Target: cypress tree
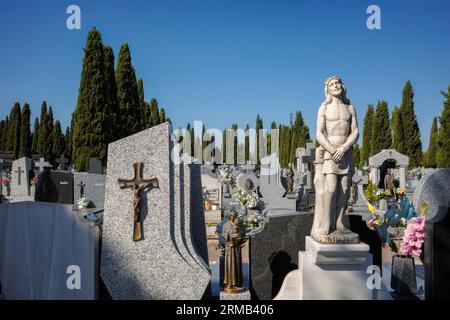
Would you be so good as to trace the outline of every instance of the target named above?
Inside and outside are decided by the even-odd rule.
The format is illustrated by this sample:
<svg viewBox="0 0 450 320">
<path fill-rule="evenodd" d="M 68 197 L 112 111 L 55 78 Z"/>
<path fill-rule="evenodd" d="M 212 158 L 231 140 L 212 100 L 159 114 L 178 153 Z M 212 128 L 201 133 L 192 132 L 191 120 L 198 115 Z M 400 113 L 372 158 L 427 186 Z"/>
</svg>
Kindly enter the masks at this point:
<svg viewBox="0 0 450 320">
<path fill-rule="evenodd" d="M 389 117 L 388 105 L 386 101 L 379 101 L 377 105 L 375 113 L 373 119 L 372 129 L 371 150 L 372 155 L 379 153 L 381 150 L 390 148 L 392 141 L 391 131 Z"/>
<path fill-rule="evenodd" d="M 71 152 L 71 135 L 70 128 L 68 127 L 66 127 L 66 131 L 64 136 L 65 142 L 65 147 L 64 154 L 68 156 L 70 158 L 72 157 Z"/>
<path fill-rule="evenodd" d="M 39 131 L 39 120 L 36 116 L 34 123 L 34 126 L 32 140 L 32 153 L 38 153 L 38 149 Z"/>
<path fill-rule="evenodd" d="M 414 106 L 413 97 L 414 95 L 412 86 L 409 80 L 405 84 L 403 91 L 402 98 L 402 102 L 400 108 L 404 138 L 404 142 L 406 154 L 410 160 L 410 168 L 417 167 L 421 165 L 422 155 L 422 146 L 420 138 L 420 132 L 416 117 L 414 110 Z"/>
<path fill-rule="evenodd" d="M 54 142 L 53 135 L 54 128 L 55 126 L 53 112 L 51 105 L 48 110 L 47 119 L 48 132 L 49 136 L 47 150 L 47 157 L 50 163 L 54 163 L 55 159 L 61 154 L 54 154 L 53 151 Z"/>
<path fill-rule="evenodd" d="M 141 121 L 141 128 L 142 130 L 148 128 L 148 121 L 147 116 L 148 118 L 148 112 L 147 105 L 145 101 L 144 91 L 143 82 L 142 78 L 140 78 L 137 83 L 138 96 L 140 109 L 141 109 L 142 116 Z"/>
<path fill-rule="evenodd" d="M 290 155 L 289 162 L 294 164 L 295 158 L 295 152 L 297 148 L 306 147 L 306 145 L 310 140 L 309 129 L 306 125 L 303 119 L 302 115 L 300 111 L 297 111 L 294 123 L 292 127 L 292 138 L 290 150 Z"/>
<path fill-rule="evenodd" d="M 109 46 L 105 46 L 103 52 L 104 66 L 105 96 L 105 103 L 103 111 L 103 120 L 102 125 L 103 129 L 104 141 L 104 146 L 121 138 L 121 115 L 119 109 L 114 64 L 114 54 L 112 48 Z M 105 156 L 106 154 L 106 148 L 105 150 Z"/>
<path fill-rule="evenodd" d="M 152 98 L 150 102 L 151 121 L 151 125 L 152 127 L 156 125 L 160 124 L 158 102 L 156 98 Z"/>
<path fill-rule="evenodd" d="M 3 139 L 0 141 L 1 147 L 0 149 L 4 151 L 8 151 L 8 145 L 9 129 L 9 125 L 10 121 L 9 120 L 9 116 L 6 116 L 3 131 Z"/>
<path fill-rule="evenodd" d="M 62 133 L 61 125 L 59 121 L 56 121 L 54 127 L 51 138 L 52 142 L 52 154 L 56 157 L 64 153 L 65 149 L 66 151 L 65 139 L 64 135 Z"/>
<path fill-rule="evenodd" d="M 87 170 L 89 158 L 94 157 L 105 161 L 106 157 L 107 139 L 104 130 L 105 105 L 107 101 L 104 62 L 104 51 L 100 33 L 94 27 L 88 34 L 81 75 L 77 105 L 73 114 L 72 141 L 72 152 L 75 168 L 79 171 Z"/>
<path fill-rule="evenodd" d="M 9 129 L 8 144 L 8 151 L 12 151 L 14 159 L 19 159 L 20 143 L 21 120 L 21 110 L 20 105 L 17 101 L 11 110 L 10 117 Z"/>
<path fill-rule="evenodd" d="M 0 150 L 3 151 L 4 151 L 3 145 L 3 141 L 7 138 L 6 137 L 4 134 L 5 124 L 5 120 L 1 120 L 0 123 Z"/>
<path fill-rule="evenodd" d="M 358 144 L 357 143 L 353 145 L 353 158 L 354 164 L 356 168 L 361 169 L 360 164 L 360 149 Z"/>
<path fill-rule="evenodd" d="M 117 61 L 117 66 L 115 74 L 120 112 L 122 116 L 122 138 L 140 131 L 141 127 L 140 120 L 142 118 L 141 109 L 139 103 L 135 73 L 131 60 L 131 56 L 129 48 L 127 44 L 123 44 L 120 49 Z"/>
<path fill-rule="evenodd" d="M 19 158 L 24 157 L 31 157 L 31 144 L 30 119 L 30 108 L 29 106 L 26 102 L 23 107 L 21 116 L 21 120 L 20 139 Z"/>
<path fill-rule="evenodd" d="M 159 118 L 159 122 L 162 123 L 166 122 L 167 121 L 165 113 L 165 109 L 163 108 L 160 109 Z"/>
<path fill-rule="evenodd" d="M 404 136 L 403 131 L 403 127 L 400 109 L 396 106 L 393 110 L 392 114 L 391 125 L 393 136 L 392 143 L 392 147 L 402 154 L 405 154 Z"/>
<path fill-rule="evenodd" d="M 436 159 L 438 150 L 438 131 L 437 120 L 436 116 L 433 120 L 432 126 L 430 131 L 429 144 L 428 149 L 424 154 L 423 165 L 427 167 L 435 168 L 437 167 L 437 163 Z"/>
<path fill-rule="evenodd" d="M 363 129 L 362 144 L 360 152 L 360 167 L 364 167 L 364 163 L 368 164 L 368 158 L 372 155 L 371 150 L 372 131 L 373 127 L 373 122 L 374 112 L 373 105 L 369 104 L 364 118 L 363 125 Z"/>
<path fill-rule="evenodd" d="M 38 150 L 39 154 L 47 160 L 52 162 L 51 145 L 52 147 L 51 140 L 51 131 L 49 131 L 51 127 L 49 124 L 49 112 L 47 112 L 47 105 L 45 100 L 42 104 L 39 128 L 38 146 Z"/>
<path fill-rule="evenodd" d="M 449 85 L 447 93 L 441 92 L 445 100 L 443 110 L 439 118 L 440 125 L 438 133 L 438 142 L 437 163 L 438 167 L 443 168 L 450 168 L 450 87 Z"/>
<path fill-rule="evenodd" d="M 263 121 L 261 117 L 257 113 L 256 124 L 256 129 L 255 127 L 256 135 L 256 150 L 257 154 L 256 157 L 257 161 L 257 164 L 260 164 L 260 147 L 259 132 L 262 128 L 263 130 Z"/>
<path fill-rule="evenodd" d="M 248 123 L 245 128 L 245 160 L 246 162 L 250 160 L 250 143 L 249 130 L 250 128 Z"/>
</svg>

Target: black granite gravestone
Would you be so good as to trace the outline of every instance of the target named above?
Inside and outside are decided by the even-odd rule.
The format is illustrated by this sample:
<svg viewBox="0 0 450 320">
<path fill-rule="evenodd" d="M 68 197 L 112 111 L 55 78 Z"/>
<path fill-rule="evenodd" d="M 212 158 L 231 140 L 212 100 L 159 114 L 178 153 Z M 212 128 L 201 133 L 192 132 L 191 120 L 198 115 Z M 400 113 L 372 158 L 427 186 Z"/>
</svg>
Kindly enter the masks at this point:
<svg viewBox="0 0 450 320">
<path fill-rule="evenodd" d="M 52 182 L 56 189 L 57 197 L 57 203 L 69 204 L 73 204 L 73 200 L 74 192 L 73 174 L 69 172 L 63 171 L 50 171 L 50 178 Z"/>
<path fill-rule="evenodd" d="M 440 207 L 437 213 L 431 220 L 426 220 L 425 229 L 424 259 L 425 277 L 425 300 L 435 300 L 450 299 L 450 207 Z"/>
<path fill-rule="evenodd" d="M 250 240 L 249 252 L 250 266 L 250 285 L 253 299 L 268 300 L 273 299 L 278 293 L 281 287 L 285 277 L 289 272 L 298 268 L 298 253 L 305 250 L 305 237 L 310 235 L 313 221 L 313 213 L 298 212 L 288 214 L 270 217 L 263 231 Z"/>
</svg>

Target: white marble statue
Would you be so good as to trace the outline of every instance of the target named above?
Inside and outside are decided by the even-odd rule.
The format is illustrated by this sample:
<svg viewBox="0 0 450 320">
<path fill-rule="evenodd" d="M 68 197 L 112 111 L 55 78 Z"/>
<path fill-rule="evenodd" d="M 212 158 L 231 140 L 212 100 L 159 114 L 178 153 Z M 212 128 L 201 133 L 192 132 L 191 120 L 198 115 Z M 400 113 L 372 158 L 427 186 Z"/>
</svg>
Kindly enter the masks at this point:
<svg viewBox="0 0 450 320">
<path fill-rule="evenodd" d="M 339 77 L 335 76 L 325 80 L 325 100 L 321 105 L 318 112 L 316 140 L 321 145 L 316 149 L 315 172 L 314 179 L 316 194 L 315 216 L 311 234 L 313 238 L 322 243 L 354 243 L 359 241 L 358 236 L 348 229 L 345 214 L 350 190 L 351 178 L 354 172 L 353 153 L 353 145 L 358 139 L 358 131 L 356 111 L 346 96 L 346 88 Z"/>
</svg>

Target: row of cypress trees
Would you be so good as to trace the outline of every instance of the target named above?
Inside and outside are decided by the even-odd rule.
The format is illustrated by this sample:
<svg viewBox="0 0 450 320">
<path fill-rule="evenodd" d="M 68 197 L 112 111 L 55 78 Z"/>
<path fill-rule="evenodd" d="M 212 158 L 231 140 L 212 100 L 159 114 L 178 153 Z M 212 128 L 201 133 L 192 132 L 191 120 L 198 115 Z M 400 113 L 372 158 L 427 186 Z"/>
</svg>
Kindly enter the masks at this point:
<svg viewBox="0 0 450 320">
<path fill-rule="evenodd" d="M 270 154 L 272 139 L 271 130 L 275 129 L 279 129 L 279 160 L 282 167 L 286 167 L 291 163 L 295 163 L 295 150 L 298 148 L 305 147 L 307 143 L 311 141 L 309 128 L 304 121 L 301 111 L 296 111 L 295 120 L 288 125 L 282 124 L 277 125 L 276 122 L 272 122 L 267 137 L 267 153 Z M 244 148 L 245 156 L 245 161 L 250 161 L 249 138 L 248 134 L 246 134 L 245 141 L 245 146 L 239 145 L 236 135 L 233 142 L 234 148 L 234 163 L 238 164 L 237 153 L 238 148 Z M 186 130 L 190 135 L 191 146 L 190 147 L 192 156 L 194 156 L 194 145 L 199 142 L 194 139 L 194 128 L 188 123 Z M 258 113 L 256 118 L 255 127 L 255 131 L 258 133 L 260 129 L 264 129 L 263 120 Z M 226 162 L 227 157 L 226 152 L 227 147 L 225 138 L 226 130 L 223 130 L 223 141 L 222 148 L 223 162 Z M 260 144 L 259 141 L 259 135 L 256 133 L 257 163 L 260 164 L 259 151 Z M 214 141 L 214 136 L 209 139 L 208 137 L 203 142 L 203 150 L 210 142 Z M 233 130 L 237 130 L 238 126 L 235 123 L 229 128 Z M 245 133 L 251 127 L 247 124 L 245 128 Z M 205 138 L 205 128 L 203 125 L 203 132 L 202 134 Z"/>
<path fill-rule="evenodd" d="M 137 80 L 135 70 L 132 64 L 130 49 L 127 43 L 121 45 L 117 59 L 117 66 L 114 67 L 114 54 L 111 47 L 103 45 L 100 32 L 94 28 L 88 34 L 84 55 L 77 104 L 72 116 L 72 132 L 71 139 L 72 157 L 76 170 L 83 171 L 87 169 L 89 158 L 94 157 L 106 162 L 107 152 L 107 145 L 112 142 L 168 120 L 165 115 L 165 109 L 159 109 L 157 100 L 153 98 L 148 104 L 144 98 L 143 79 Z"/>
<path fill-rule="evenodd" d="M 62 133 L 60 121 L 54 120 L 52 107 L 47 108 L 45 100 L 42 104 L 40 118 L 36 118 L 34 122 L 34 128 L 31 132 L 31 124 L 30 120 L 31 112 L 29 104 L 25 103 L 21 109 L 20 103 L 16 102 L 12 108 L 9 115 L 5 119 L 0 121 L 0 150 L 13 152 L 14 160 L 25 156 L 30 158 L 32 154 L 39 154 L 44 157 L 53 164 L 55 159 L 61 154 L 65 153 L 67 156 L 70 152 L 68 149 L 68 142 L 70 138 L 70 132 L 68 127 L 65 134 Z"/>
<path fill-rule="evenodd" d="M 354 160 L 356 165 L 361 168 L 368 163 L 368 158 L 378 153 L 383 149 L 393 148 L 410 158 L 410 168 L 421 166 L 430 167 L 450 167 L 450 105 L 449 98 L 450 90 L 446 93 L 442 93 L 445 99 L 442 114 L 439 118 L 440 127 L 438 129 L 438 118 L 434 117 L 430 135 L 429 146 L 426 152 L 422 151 L 421 135 L 414 109 L 414 92 L 410 81 L 407 81 L 403 89 L 401 105 L 394 107 L 390 118 L 387 101 L 378 101 L 376 108 L 372 105 L 368 106 L 363 123 L 361 149 L 357 144 L 354 149 Z"/>
</svg>

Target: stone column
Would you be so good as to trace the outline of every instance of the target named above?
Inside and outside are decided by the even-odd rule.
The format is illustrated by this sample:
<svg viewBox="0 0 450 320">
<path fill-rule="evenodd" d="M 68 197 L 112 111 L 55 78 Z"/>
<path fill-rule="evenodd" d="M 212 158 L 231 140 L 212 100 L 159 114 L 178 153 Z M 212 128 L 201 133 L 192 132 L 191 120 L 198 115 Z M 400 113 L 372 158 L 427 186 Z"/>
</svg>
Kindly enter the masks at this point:
<svg viewBox="0 0 450 320">
<path fill-rule="evenodd" d="M 402 188 L 406 189 L 406 167 L 402 166 L 399 168 L 400 178 L 400 188 Z"/>
</svg>

